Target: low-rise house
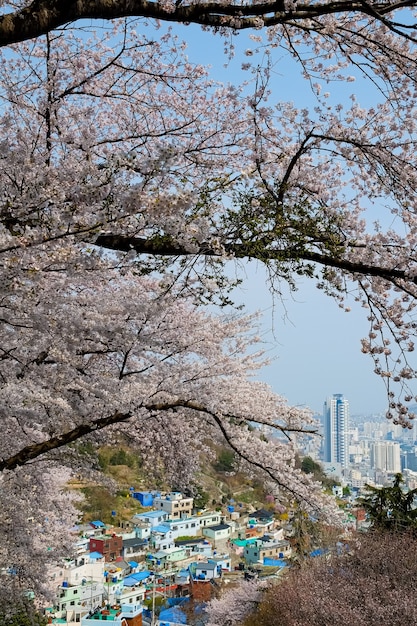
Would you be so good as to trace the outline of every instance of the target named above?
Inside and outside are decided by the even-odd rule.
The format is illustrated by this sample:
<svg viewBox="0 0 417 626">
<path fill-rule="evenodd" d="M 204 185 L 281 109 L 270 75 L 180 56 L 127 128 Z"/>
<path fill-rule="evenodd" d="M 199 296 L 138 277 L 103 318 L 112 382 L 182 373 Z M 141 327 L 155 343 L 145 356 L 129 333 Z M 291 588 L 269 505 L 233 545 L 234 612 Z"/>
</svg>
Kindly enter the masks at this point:
<svg viewBox="0 0 417 626">
<path fill-rule="evenodd" d="M 206 558 L 212 556 L 213 551 L 212 544 L 208 540 L 201 537 L 201 538 L 181 540 L 176 540 L 175 545 L 183 547 L 186 551 L 187 557 Z"/>
<path fill-rule="evenodd" d="M 88 526 L 94 530 L 92 531 L 96 531 L 101 534 L 103 534 L 104 533 L 106 529 L 106 525 L 100 520 L 94 520 L 89 522 Z"/>
<path fill-rule="evenodd" d="M 138 523 L 138 526 L 141 522 L 148 524 L 152 527 L 157 526 L 164 523 L 169 517 L 168 513 L 163 510 L 159 511 L 155 510 L 153 511 L 149 511 L 142 513 L 137 514 L 133 516 L 132 520 L 133 524 Z"/>
<path fill-rule="evenodd" d="M 160 525 L 152 527 L 150 542 L 152 546 L 155 550 L 166 550 L 175 547 L 174 538 L 174 533 L 169 524 L 165 523 Z"/>
<path fill-rule="evenodd" d="M 102 581 L 105 563 L 103 558 L 95 560 L 91 560 L 86 558 L 84 562 L 76 562 L 72 564 L 70 563 L 66 565 L 64 573 L 69 584 L 74 585 L 80 584 L 84 581 Z"/>
<path fill-rule="evenodd" d="M 135 537 L 145 540 L 150 538 L 152 526 L 151 522 L 147 522 L 138 519 L 134 517 L 131 521 L 133 529 L 133 533 Z"/>
<path fill-rule="evenodd" d="M 178 537 L 191 536 L 195 537 L 201 535 L 201 519 L 196 516 L 192 516 L 176 520 L 171 520 L 167 522 L 171 529 L 173 534 L 173 538 L 177 539 Z"/>
<path fill-rule="evenodd" d="M 197 516 L 200 521 L 200 528 L 202 529 L 207 526 L 214 526 L 220 524 L 222 521 L 222 513 L 215 511 L 206 511 L 202 512 L 199 512 Z"/>
<path fill-rule="evenodd" d="M 158 570 L 163 569 L 167 569 L 171 568 L 173 563 L 177 563 L 186 559 L 187 557 L 185 548 L 180 547 L 175 547 L 165 550 L 161 550 L 151 555 L 150 556 L 150 562 L 154 563 Z"/>
<path fill-rule="evenodd" d="M 247 544 L 244 549 L 244 557 L 247 564 L 263 564 L 265 558 L 272 559 L 284 559 L 291 556 L 291 544 L 286 540 L 267 540 L 259 539 L 254 542 Z"/>
<path fill-rule="evenodd" d="M 101 605 L 107 595 L 103 583 L 89 581 L 86 580 L 77 585 L 72 585 L 65 581 L 58 589 L 58 595 L 55 602 L 56 615 L 61 618 L 65 619 L 67 623 L 72 621 L 79 622 L 82 616 L 89 610 L 96 606 Z"/>
<path fill-rule="evenodd" d="M 175 583 L 179 586 L 184 586 L 189 584 L 190 582 L 190 573 L 189 568 L 185 568 L 178 571 L 175 575 Z"/>
<path fill-rule="evenodd" d="M 105 570 L 104 575 L 106 580 L 110 579 L 114 582 L 119 581 L 131 573 L 132 569 L 130 565 L 120 557 L 114 562 L 107 564 L 106 572 Z"/>
<path fill-rule="evenodd" d="M 144 586 L 149 583 L 149 581 L 153 578 L 154 574 L 149 570 L 144 570 L 132 573 L 123 580 L 123 587 L 134 587 L 136 588 Z"/>
<path fill-rule="evenodd" d="M 136 537 L 129 539 L 123 539 L 123 558 L 129 561 L 137 557 L 142 557 L 147 553 L 149 544 L 148 540 Z"/>
<path fill-rule="evenodd" d="M 122 584 L 117 593 L 117 603 L 120 604 L 143 603 L 144 601 L 147 589 L 146 586 L 153 577 L 152 573 L 149 570 L 132 573 L 124 579 Z"/>
<path fill-rule="evenodd" d="M 89 545 L 90 552 L 96 551 L 104 556 L 106 562 L 113 561 L 122 556 L 123 548 L 123 540 L 121 536 L 113 534 L 114 535 L 104 535 L 97 537 L 90 538 Z"/>
<path fill-rule="evenodd" d="M 206 527 L 202 529 L 203 536 L 207 537 L 214 542 L 215 546 L 217 542 L 230 539 L 231 535 L 231 529 L 230 525 L 226 524 L 218 524 L 218 525 Z"/>
<path fill-rule="evenodd" d="M 247 537 L 251 537 L 255 534 L 262 536 L 271 532 L 272 532 L 275 527 L 275 521 L 272 512 L 264 509 L 260 509 L 260 510 L 253 512 L 250 516 L 248 523 Z"/>
<path fill-rule="evenodd" d="M 197 562 L 193 563 L 190 567 L 190 571 L 194 580 L 212 580 L 220 577 L 217 563 L 213 561 L 207 561 L 203 562 Z"/>
<path fill-rule="evenodd" d="M 228 571 L 229 573 L 232 569 L 231 558 L 229 554 L 216 554 L 207 560 L 210 562 L 216 563 L 218 572 Z"/>
<path fill-rule="evenodd" d="M 134 499 L 138 500 L 143 507 L 152 507 L 153 505 L 155 495 L 156 497 L 160 496 L 160 495 L 159 491 L 158 493 L 146 491 L 133 491 L 132 490 L 131 495 Z"/>
<path fill-rule="evenodd" d="M 193 507 L 193 497 L 185 497 L 179 492 L 172 492 L 164 496 L 154 497 L 153 502 L 154 509 L 159 509 L 167 512 L 169 519 L 174 520 L 191 516 Z"/>
</svg>

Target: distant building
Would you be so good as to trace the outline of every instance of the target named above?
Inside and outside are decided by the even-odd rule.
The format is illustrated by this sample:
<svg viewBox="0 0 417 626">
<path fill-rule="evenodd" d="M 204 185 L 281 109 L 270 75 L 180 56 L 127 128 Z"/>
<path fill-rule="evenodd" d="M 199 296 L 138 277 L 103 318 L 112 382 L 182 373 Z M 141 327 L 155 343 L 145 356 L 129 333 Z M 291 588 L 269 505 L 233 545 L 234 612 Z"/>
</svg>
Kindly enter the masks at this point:
<svg viewBox="0 0 417 626">
<path fill-rule="evenodd" d="M 341 394 L 335 394 L 325 400 L 323 413 L 324 431 L 324 462 L 329 463 L 340 463 L 343 469 L 347 468 L 349 464 L 348 435 L 349 423 L 349 404 L 346 398 Z"/>
<path fill-rule="evenodd" d="M 401 465 L 400 446 L 398 442 L 388 441 L 380 441 L 371 444 L 371 467 L 376 470 L 385 471 L 389 473 L 401 473 Z"/>
</svg>

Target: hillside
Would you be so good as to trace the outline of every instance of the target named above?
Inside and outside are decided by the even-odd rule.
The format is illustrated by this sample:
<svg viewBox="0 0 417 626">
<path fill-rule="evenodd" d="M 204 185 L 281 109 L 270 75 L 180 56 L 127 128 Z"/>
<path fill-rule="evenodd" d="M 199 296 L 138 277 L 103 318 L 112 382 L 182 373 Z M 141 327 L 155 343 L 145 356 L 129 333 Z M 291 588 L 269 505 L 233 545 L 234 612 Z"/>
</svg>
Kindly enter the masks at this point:
<svg viewBox="0 0 417 626">
<path fill-rule="evenodd" d="M 105 522 L 118 524 L 122 521 L 143 510 L 138 501 L 131 497 L 131 490 L 170 490 L 172 486 L 153 479 L 142 468 L 140 459 L 134 450 L 126 446 L 101 448 L 96 456 L 102 473 L 95 482 L 88 482 L 81 479 L 71 481 L 70 488 L 78 490 L 84 495 L 84 500 L 80 507 L 83 521 L 99 519 Z M 197 507 L 209 506 L 213 508 L 219 508 L 232 501 L 242 505 L 257 508 L 266 504 L 266 495 L 261 479 L 250 479 L 243 473 L 234 469 L 235 463 L 234 455 L 228 449 L 212 445 L 213 459 L 203 458 L 200 473 L 196 476 L 192 491 Z"/>
</svg>

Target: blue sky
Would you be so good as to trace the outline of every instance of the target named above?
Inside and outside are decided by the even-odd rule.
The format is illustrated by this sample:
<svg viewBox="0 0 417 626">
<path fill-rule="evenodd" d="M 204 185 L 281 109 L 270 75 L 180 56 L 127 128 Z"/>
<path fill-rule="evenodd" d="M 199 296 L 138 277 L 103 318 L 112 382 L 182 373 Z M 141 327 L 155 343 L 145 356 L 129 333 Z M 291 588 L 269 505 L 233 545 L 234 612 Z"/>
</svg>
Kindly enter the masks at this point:
<svg viewBox="0 0 417 626">
<path fill-rule="evenodd" d="M 265 271 L 262 265 L 253 262 L 246 266 L 246 278 L 235 294 L 235 299 L 245 304 L 247 311 L 263 310 L 262 335 L 268 355 L 273 359 L 272 364 L 261 371 L 259 377 L 270 385 L 293 405 L 306 405 L 320 414 L 327 396 L 336 393 L 343 393 L 349 401 L 352 414 L 369 414 L 382 413 L 386 407 L 385 386 L 373 372 L 373 363 L 370 357 L 362 354 L 360 348 L 360 339 L 368 334 L 366 312 L 353 302 L 351 313 L 344 313 L 332 299 L 315 288 L 314 280 L 301 282 L 298 292 L 284 293 L 282 302 L 277 296 L 274 300 L 269 291 Z M 176 26 L 172 30 L 187 42 L 187 51 L 190 61 L 212 66 L 210 74 L 216 79 L 236 84 L 250 77 L 241 70 L 242 62 L 250 60 L 244 55 L 247 48 L 256 49 L 257 44 L 250 40 L 248 31 L 232 37 L 236 50 L 235 57 L 229 61 L 224 52 L 224 41 L 219 37 L 203 32 L 197 27 Z M 272 101 L 293 101 L 300 107 L 315 103 L 308 82 L 300 76 L 299 69 L 281 50 L 275 50 L 272 57 L 276 63 L 272 85 Z M 336 83 L 325 86 L 324 91 L 331 91 L 331 97 L 348 103 L 350 94 L 354 92 L 363 105 L 372 102 L 372 88 L 360 75 L 355 83 Z"/>
<path fill-rule="evenodd" d="M 317 289 L 313 280 L 301 282 L 298 292 L 284 292 L 282 300 L 272 297 L 268 289 L 264 267 L 252 262 L 246 268 L 247 278 L 236 294 L 250 311 L 263 310 L 262 337 L 267 353 L 274 361 L 260 372 L 259 378 L 270 384 L 275 391 L 286 397 L 291 405 L 304 405 L 321 414 L 325 398 L 334 393 L 343 393 L 349 401 L 351 414 L 372 414 L 384 411 L 386 406 L 385 388 L 380 378 L 373 374 L 373 364 L 370 357 L 361 353 L 360 338 L 367 335 L 368 329 L 365 310 L 352 304 L 352 311 L 346 313 L 338 307 L 335 301 Z"/>
</svg>

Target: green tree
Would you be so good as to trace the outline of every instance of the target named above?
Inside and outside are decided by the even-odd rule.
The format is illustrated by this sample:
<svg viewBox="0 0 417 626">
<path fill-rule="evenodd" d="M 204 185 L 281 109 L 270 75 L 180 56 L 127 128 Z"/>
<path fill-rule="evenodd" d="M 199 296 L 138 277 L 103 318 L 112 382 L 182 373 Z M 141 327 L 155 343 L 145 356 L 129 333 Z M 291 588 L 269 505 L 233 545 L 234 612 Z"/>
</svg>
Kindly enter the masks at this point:
<svg viewBox="0 0 417 626">
<path fill-rule="evenodd" d="M 311 457 L 307 456 L 302 459 L 301 466 L 301 470 L 305 473 L 322 473 L 322 469 L 321 465 L 312 459 Z"/>
<path fill-rule="evenodd" d="M 307 474 L 313 474 L 314 480 L 322 483 L 323 487 L 327 490 L 331 490 L 333 486 L 340 484 L 333 478 L 326 475 L 321 464 L 315 461 L 311 457 L 307 456 L 302 459 L 300 467 L 303 472 Z"/>
<path fill-rule="evenodd" d="M 403 531 L 411 529 L 417 530 L 417 509 L 415 505 L 415 500 L 417 493 L 417 488 L 406 492 L 403 488 L 404 479 L 399 472 L 394 479 L 393 485 L 380 488 L 369 485 L 366 485 L 367 494 L 360 498 L 359 502 L 365 509 L 372 524 L 372 528 L 376 530 Z"/>
<path fill-rule="evenodd" d="M 125 450 L 121 448 L 115 451 L 111 456 L 109 460 L 109 465 L 125 465 L 131 468 L 134 466 L 135 462 L 133 456 L 125 451 Z"/>
<path fill-rule="evenodd" d="M 218 455 L 217 460 L 214 466 L 215 470 L 221 472 L 232 472 L 235 468 L 235 453 L 231 450 L 225 448 L 220 451 Z"/>
<path fill-rule="evenodd" d="M 209 493 L 203 490 L 202 486 L 197 486 L 196 491 L 193 497 L 193 499 L 194 507 L 198 509 L 204 509 L 207 505 L 209 501 L 210 497 Z"/>
</svg>

